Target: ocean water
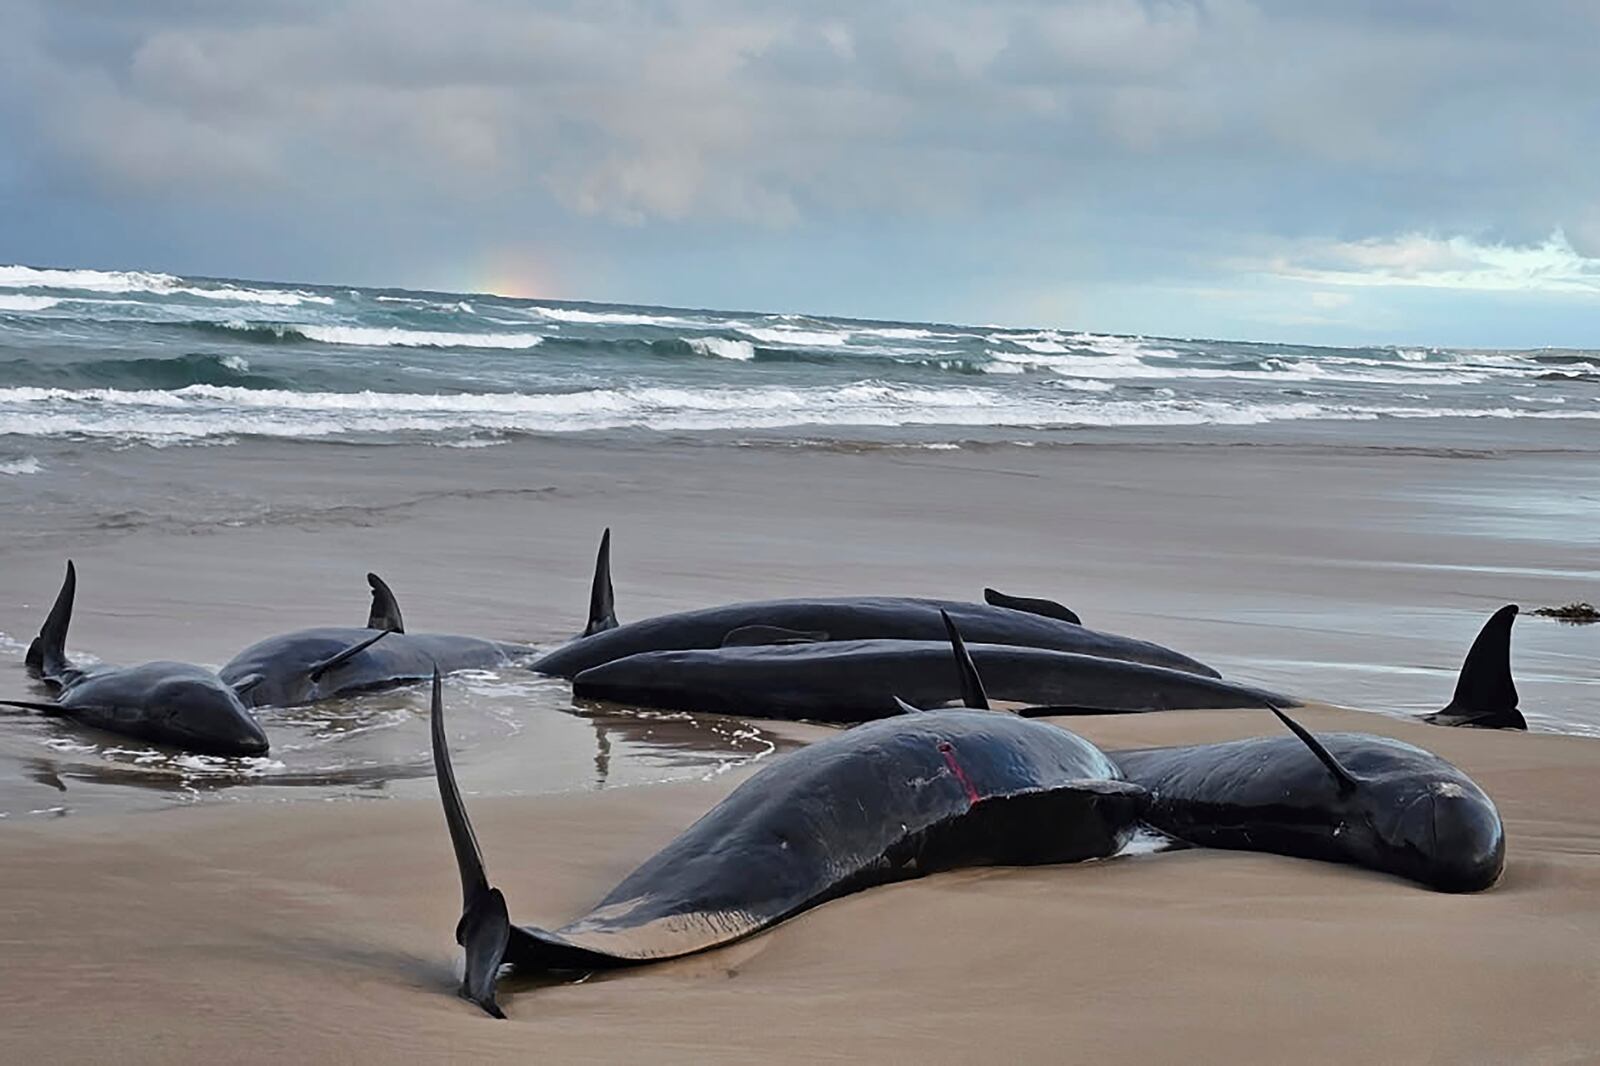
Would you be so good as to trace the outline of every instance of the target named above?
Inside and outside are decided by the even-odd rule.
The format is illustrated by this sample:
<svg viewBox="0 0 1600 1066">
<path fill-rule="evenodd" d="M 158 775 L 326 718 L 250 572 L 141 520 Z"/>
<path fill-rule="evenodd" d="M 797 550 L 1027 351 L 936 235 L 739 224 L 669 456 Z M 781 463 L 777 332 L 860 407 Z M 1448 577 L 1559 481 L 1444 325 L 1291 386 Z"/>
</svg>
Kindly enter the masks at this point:
<svg viewBox="0 0 1600 1066">
<path fill-rule="evenodd" d="M 493 296 L 185 278 L 165 274 L 0 266 L 0 476 L 36 473 L 43 458 L 32 442 L 224 446 L 248 437 L 485 447 L 523 434 L 777 432 L 817 441 L 890 438 L 937 446 L 973 440 L 1055 439 L 1097 429 L 1304 424 L 1405 438 L 1407 425 L 1444 418 L 1544 426 L 1553 437 L 1576 421 L 1600 421 L 1600 352 L 1567 350 L 1500 351 L 1429 348 L 1337 348 L 1102 335 L 1058 330 L 850 320 L 814 316 L 563 303 Z"/>
<path fill-rule="evenodd" d="M 186 589 L 168 589 L 171 547 L 191 537 L 208 573 L 251 570 L 260 532 L 325 536 L 305 565 L 275 569 L 299 581 L 352 535 L 392 554 L 382 517 L 397 512 L 446 557 L 485 543 L 430 518 L 429 503 L 458 495 L 481 515 L 494 499 L 534 500 L 555 488 L 524 477 L 528 454 L 562 449 L 523 438 L 617 438 L 628 451 L 639 439 L 765 447 L 962 449 L 1024 444 L 1038 464 L 1073 463 L 1075 443 L 1302 444 L 1363 452 L 1316 515 L 1318 525 L 1344 529 L 1353 520 L 1429 538 L 1421 563 L 1403 551 L 1353 561 L 1353 575 L 1393 566 L 1397 588 L 1266 592 L 1253 574 L 1227 570 L 1226 589 L 1193 591 L 1188 615 L 1228 622 L 1227 666 L 1292 691 L 1413 712 L 1438 707 L 1459 654 L 1488 606 L 1595 598 L 1596 453 L 1600 451 L 1600 352 L 1318 347 L 1101 335 L 1071 331 L 568 303 L 488 296 L 175 277 L 167 274 L 0 266 L 0 677 L 0 696 L 37 699 L 21 661 L 70 549 L 91 574 L 81 605 L 137 623 L 73 651 L 120 662 L 159 657 L 218 661 L 248 641 L 292 623 L 253 619 L 248 591 L 199 590 L 213 614 L 193 619 Z M 423 692 L 412 689 L 263 715 L 275 748 L 265 760 L 207 760 L 123 742 L 32 714 L 0 714 L 0 820 L 205 802 L 432 795 Z M 459 763 L 477 789 L 498 792 L 612 787 L 715 774 L 776 750 L 778 736 L 735 720 L 574 705 L 567 685 L 513 672 L 451 677 L 448 692 Z M 1595 628 L 1527 620 L 1518 630 L 1516 660 L 1536 728 L 1598 735 Z M 1215 542 L 1174 545 L 1152 534 L 1126 548 L 1157 564 L 1196 551 L 1202 578 Z M 1129 590 L 1168 611 L 1199 578 L 1185 571 L 1178 587 Z M 365 617 L 364 562 L 349 572 L 351 621 Z M 425 546 L 399 572 L 415 582 L 437 569 Z M 1412 631 L 1447 635 L 1426 649 L 1400 650 Z M 1089 564 L 1064 558 L 1060 580 L 1070 586 Z M 1098 569 L 1119 567 L 1117 530 Z M 221 529 L 242 535 L 222 547 L 200 541 Z M 1265 513 L 1263 526 L 1300 529 L 1282 514 Z M 1243 499 L 1270 502 L 1270 490 L 1239 487 Z"/>
</svg>

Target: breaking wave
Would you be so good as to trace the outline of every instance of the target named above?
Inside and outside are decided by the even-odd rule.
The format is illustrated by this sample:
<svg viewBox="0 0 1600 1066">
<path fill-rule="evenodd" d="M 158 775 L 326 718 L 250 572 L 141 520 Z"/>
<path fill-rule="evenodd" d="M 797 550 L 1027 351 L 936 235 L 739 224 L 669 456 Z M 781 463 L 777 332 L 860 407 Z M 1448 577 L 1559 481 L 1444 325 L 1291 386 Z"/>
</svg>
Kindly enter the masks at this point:
<svg viewBox="0 0 1600 1066">
<path fill-rule="evenodd" d="M 494 332 L 476 333 L 435 331 L 338 325 L 282 324 L 258 322 L 229 321 L 220 324 L 196 323 L 199 328 L 219 328 L 254 335 L 260 339 L 299 340 L 329 344 L 368 347 L 399 347 L 525 349 L 535 347 L 546 340 L 539 334 Z"/>
<path fill-rule="evenodd" d="M 0 388 L 0 433 L 169 442 L 243 436 L 322 438 L 481 432 L 564 433 L 623 428 L 674 431 L 832 426 L 883 427 L 946 425 L 1052 428 L 1071 427 L 1249 425 L 1288 420 L 1370 420 L 1378 418 L 1529 418 L 1529 413 L 1509 408 L 1431 408 L 1415 406 L 1197 401 L 1171 397 L 1124 401 L 1074 389 L 1051 399 L 1020 399 L 989 388 L 927 388 L 864 380 L 840 387 L 695 388 L 635 387 L 540 393 L 397 394 L 367 391 L 327 393 L 201 385 L 172 390 Z M 1600 419 L 1596 411 L 1547 411 L 1531 417 Z"/>
<path fill-rule="evenodd" d="M 0 311 L 23 312 L 30 312 L 48 309 L 60 303 L 59 299 L 52 297 L 33 296 L 20 294 L 10 294 L 0 293 Z"/>
<path fill-rule="evenodd" d="M 250 436 L 456 444 L 522 434 L 618 429 L 681 432 L 791 427 L 1081 427 L 1223 425 L 1386 419 L 1392 423 L 1443 418 L 1563 420 L 1569 437 L 1600 414 L 1600 352 L 1570 349 L 1518 351 L 1384 346 L 1347 348 L 1108 335 L 1069 330 L 835 319 L 809 315 L 552 303 L 491 295 L 356 289 L 181 277 L 165 273 L 0 266 L 0 433 L 83 440 L 220 442 Z M 52 456 L 23 442 L 14 455 Z"/>
<path fill-rule="evenodd" d="M 186 295 L 210 300 L 283 306 L 297 306 L 303 304 L 334 304 L 334 297 L 299 290 L 242 288 L 227 284 L 186 283 L 184 279 L 169 274 L 137 271 L 104 271 L 85 269 L 45 269 L 16 265 L 0 266 L 0 288 L 40 288 L 76 292 L 111 293 L 147 293 L 159 295 Z"/>
</svg>

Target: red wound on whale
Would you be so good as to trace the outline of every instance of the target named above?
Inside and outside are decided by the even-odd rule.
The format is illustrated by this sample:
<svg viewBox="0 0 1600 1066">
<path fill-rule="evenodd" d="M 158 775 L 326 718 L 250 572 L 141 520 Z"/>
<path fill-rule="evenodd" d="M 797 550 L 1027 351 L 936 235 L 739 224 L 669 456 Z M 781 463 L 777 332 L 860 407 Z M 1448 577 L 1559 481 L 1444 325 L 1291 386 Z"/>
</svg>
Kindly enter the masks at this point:
<svg viewBox="0 0 1600 1066">
<path fill-rule="evenodd" d="M 970 803 L 975 804 L 980 803 L 981 796 L 966 775 L 956 759 L 953 747 L 950 743 L 941 741 L 938 748 L 951 772 L 962 786 Z"/>
</svg>

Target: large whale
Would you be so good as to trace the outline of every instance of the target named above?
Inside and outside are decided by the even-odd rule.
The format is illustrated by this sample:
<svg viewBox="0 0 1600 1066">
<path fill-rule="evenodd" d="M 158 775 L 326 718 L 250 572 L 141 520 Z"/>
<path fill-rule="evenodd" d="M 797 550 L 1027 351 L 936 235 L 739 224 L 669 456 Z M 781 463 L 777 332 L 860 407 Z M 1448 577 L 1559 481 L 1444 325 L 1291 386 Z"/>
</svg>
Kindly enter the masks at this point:
<svg viewBox="0 0 1600 1066">
<path fill-rule="evenodd" d="M 26 660 L 29 671 L 53 689 L 54 701 L 0 700 L 4 704 L 67 717 L 91 727 L 200 754 L 231 756 L 259 756 L 269 751 L 269 739 L 240 699 L 260 678 L 240 676 L 230 685 L 213 672 L 191 664 L 161 661 L 130 667 L 77 667 L 65 655 L 65 644 L 75 597 L 76 578 L 75 565 L 69 559 L 64 582 L 37 638 L 31 643 Z"/>
<path fill-rule="evenodd" d="M 829 722 L 861 722 L 898 714 L 897 697 L 923 707 L 954 703 L 962 698 L 961 679 L 951 663 L 946 641 L 868 640 L 781 643 L 639 653 L 588 668 L 573 679 L 574 696 L 662 709 Z M 1284 706 L 1296 702 L 1277 694 L 1189 672 L 1090 655 L 1023 646 L 975 643 L 967 645 L 992 698 L 1049 706 L 1032 713 L 1118 713 L 1176 709 Z"/>
<path fill-rule="evenodd" d="M 1493 886 L 1504 868 L 1505 842 L 1501 817 L 1487 794 L 1462 771 L 1433 753 L 1391 738 L 1355 733 L 1313 735 L 1274 707 L 1273 712 L 1295 735 L 1201 745 L 1111 752 L 1127 779 L 1146 788 L 1152 795 L 1146 821 L 1169 835 L 1198 846 L 1259 851 L 1362 866 L 1404 877 L 1443 892 L 1474 892 Z"/>
<path fill-rule="evenodd" d="M 1136 827 L 1146 796 L 1122 780 L 1115 765 L 1088 741 L 1048 723 L 979 710 L 928 711 L 875 722 L 843 732 L 779 758 L 758 772 L 614 888 L 588 913 L 554 930 L 512 925 L 501 890 L 491 886 L 451 768 L 438 678 L 434 678 L 431 739 L 438 784 L 462 882 L 463 912 L 455 936 L 467 953 L 461 995 L 500 1018 L 494 982 L 503 962 L 523 972 L 566 972 L 628 966 L 692 954 L 748 937 L 820 903 L 867 887 L 963 866 L 1059 863 L 1112 855 L 1121 848 Z"/>
<path fill-rule="evenodd" d="M 266 639 L 247 647 L 221 668 L 222 680 L 232 683 L 251 676 L 259 679 L 242 693 L 251 706 L 292 707 L 349 694 L 426 680 L 436 668 L 446 673 L 466 669 L 485 669 L 521 663 L 536 653 L 530 646 L 456 635 L 407 633 L 394 595 L 382 578 L 370 573 L 366 576 L 373 596 L 366 628 L 328 626 L 300 630 Z"/>
</svg>

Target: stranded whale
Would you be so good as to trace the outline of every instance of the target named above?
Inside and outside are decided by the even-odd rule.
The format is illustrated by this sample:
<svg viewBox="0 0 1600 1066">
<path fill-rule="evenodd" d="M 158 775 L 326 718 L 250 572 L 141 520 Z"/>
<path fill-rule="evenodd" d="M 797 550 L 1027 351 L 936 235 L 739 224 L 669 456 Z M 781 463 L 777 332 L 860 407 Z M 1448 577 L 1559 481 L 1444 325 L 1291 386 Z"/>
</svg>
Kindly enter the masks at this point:
<svg viewBox="0 0 1600 1066">
<path fill-rule="evenodd" d="M 592 667 L 644 652 L 719 648 L 740 632 L 782 630 L 833 641 L 880 639 L 939 641 L 944 637 L 940 611 L 947 611 L 970 639 L 982 643 L 1037 647 L 1159 666 L 1210 677 L 1219 676 L 1214 670 L 1180 653 L 1150 642 L 1100 632 L 1056 618 L 1008 607 L 908 597 L 855 597 L 818 599 L 793 599 L 743 603 L 670 614 L 625 624 L 570 641 L 532 662 L 531 670 L 569 679 Z"/>
<path fill-rule="evenodd" d="M 781 643 L 783 630 L 757 634 L 768 643 L 751 646 L 649 652 L 629 656 L 586 669 L 573 680 L 573 695 L 662 709 L 829 722 L 859 722 L 896 715 L 896 697 L 926 708 L 958 701 L 963 691 L 946 642 L 898 640 L 807 642 L 796 635 Z M 1115 659 L 1023 646 L 975 643 L 967 645 L 991 696 L 1001 700 L 1053 705 L 1027 714 L 1114 713 L 1177 709 L 1259 707 L 1294 704 L 1287 697 L 1197 674 Z"/>
<path fill-rule="evenodd" d="M 232 756 L 261 756 L 269 750 L 268 737 L 241 701 L 240 692 L 246 692 L 261 679 L 242 674 L 230 685 L 213 672 L 191 664 L 161 661 L 130 667 L 77 667 L 66 658 L 65 643 L 75 596 L 76 577 L 74 564 L 69 560 L 62 588 L 27 656 L 27 668 L 54 690 L 54 702 L 5 700 L 0 703 L 67 717 L 92 727 L 201 754 Z"/>
<path fill-rule="evenodd" d="M 1209 677 L 1219 677 L 1216 671 L 1180 653 L 1153 643 L 1085 628 L 1070 609 L 1045 599 L 1011 596 L 986 588 L 984 604 L 909 597 L 853 597 L 757 601 L 669 614 L 625 624 L 616 621 L 610 571 L 610 529 L 603 535 L 592 586 L 589 621 L 582 635 L 537 658 L 529 668 L 542 674 L 571 679 L 586 670 L 628 656 L 647 652 L 715 649 L 730 644 L 743 645 L 890 639 L 945 642 L 941 611 L 948 611 L 969 639 L 982 643 L 1045 648 L 1157 666 Z"/>
<path fill-rule="evenodd" d="M 1153 797 L 1145 820 L 1165 833 L 1198 846 L 1259 851 L 1363 866 L 1405 877 L 1442 892 L 1471 892 L 1489 888 L 1502 874 L 1505 854 L 1504 830 L 1495 804 L 1469 776 L 1437 755 L 1395 739 L 1367 734 L 1337 733 L 1314 736 L 1274 707 L 1274 713 L 1295 735 L 1201 745 L 1111 752 L 1127 779 L 1145 787 Z"/>
<path fill-rule="evenodd" d="M 373 598 L 367 627 L 317 627 L 275 636 L 249 646 L 221 668 L 221 677 L 230 682 L 252 676 L 260 679 L 243 693 L 252 706 L 291 706 L 428 679 L 436 668 L 446 673 L 464 669 L 490 668 L 518 663 L 534 654 L 532 647 L 465 636 L 407 633 L 394 594 L 376 574 L 367 574 Z"/>
<path fill-rule="evenodd" d="M 929 711 L 877 721 L 829 737 L 769 763 L 620 883 L 588 913 L 554 930 L 513 926 L 500 890 L 491 886 L 449 762 L 439 684 L 435 677 L 432 715 L 433 749 L 439 788 L 462 882 L 464 910 L 455 934 L 467 957 L 461 994 L 492 1015 L 502 1016 L 495 997 L 495 979 L 502 963 L 531 972 L 577 971 L 626 966 L 696 953 L 752 935 L 822 902 L 865 888 L 953 867 L 1067 862 L 1115 854 L 1132 834 L 1147 797 L 1121 779 L 1116 766 L 1088 741 L 1048 723 L 978 710 Z"/>
</svg>

